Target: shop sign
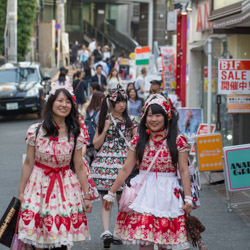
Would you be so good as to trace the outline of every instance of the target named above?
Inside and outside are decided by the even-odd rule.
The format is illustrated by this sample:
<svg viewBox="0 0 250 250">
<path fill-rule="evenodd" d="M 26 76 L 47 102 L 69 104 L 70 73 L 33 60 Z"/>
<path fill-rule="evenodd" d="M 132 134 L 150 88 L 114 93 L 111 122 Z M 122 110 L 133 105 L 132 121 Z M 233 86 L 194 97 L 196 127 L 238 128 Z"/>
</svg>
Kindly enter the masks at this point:
<svg viewBox="0 0 250 250">
<path fill-rule="evenodd" d="M 175 89 L 176 87 L 176 48 L 172 46 L 162 46 L 161 48 L 160 46 L 162 57 L 162 63 L 163 67 L 162 74 L 163 84 L 163 88 L 165 92 L 170 93 L 171 89 Z"/>
<path fill-rule="evenodd" d="M 218 94 L 250 94 L 250 60 L 230 59 L 220 59 L 218 63 Z"/>
<path fill-rule="evenodd" d="M 215 90 L 218 78 L 218 68 L 216 67 L 212 67 L 211 77 L 212 91 L 213 92 L 215 92 Z M 207 92 L 208 86 L 208 67 L 206 67 L 208 66 L 204 67 L 204 92 Z"/>
<path fill-rule="evenodd" d="M 204 123 L 201 123 L 199 126 L 198 130 L 197 135 L 207 134 L 208 132 L 208 124 Z M 191 149 L 189 153 L 192 155 L 195 155 L 195 143 L 193 143 Z M 210 133 L 214 133 L 215 129 L 215 124 L 211 124 L 210 129 Z"/>
<path fill-rule="evenodd" d="M 223 169 L 222 150 L 222 139 L 221 134 L 208 134 L 204 135 L 199 135 L 196 137 L 197 157 L 198 162 L 200 171 L 212 171 L 221 170 Z"/>
<path fill-rule="evenodd" d="M 197 32 L 202 31 L 208 30 L 212 28 L 213 28 L 213 24 L 209 22 L 208 21 L 210 11 L 209 6 L 209 2 L 205 2 L 207 3 L 200 4 L 198 5 L 197 16 L 196 30 Z"/>
<path fill-rule="evenodd" d="M 224 159 L 225 165 L 224 167 L 226 172 L 227 180 L 228 187 L 229 191 L 237 191 L 241 190 L 250 189 L 250 180 L 249 182 L 250 174 L 250 157 L 249 159 L 250 151 L 250 144 L 243 144 L 245 145 L 241 145 L 226 147 L 223 148 Z"/>
<path fill-rule="evenodd" d="M 228 95 L 227 98 L 227 103 L 228 113 L 250 113 L 250 95 Z"/>
</svg>

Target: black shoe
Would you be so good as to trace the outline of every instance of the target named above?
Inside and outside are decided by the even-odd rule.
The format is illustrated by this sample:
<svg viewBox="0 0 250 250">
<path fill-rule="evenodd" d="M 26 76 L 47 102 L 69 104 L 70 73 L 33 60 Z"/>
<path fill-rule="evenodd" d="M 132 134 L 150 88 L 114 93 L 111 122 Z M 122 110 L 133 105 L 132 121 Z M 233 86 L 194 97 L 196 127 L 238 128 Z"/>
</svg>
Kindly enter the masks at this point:
<svg viewBox="0 0 250 250">
<path fill-rule="evenodd" d="M 110 246 L 113 242 L 113 238 L 112 234 L 104 234 L 102 237 L 103 242 L 104 244 L 104 248 L 110 248 Z"/>
<path fill-rule="evenodd" d="M 122 244 L 122 240 L 113 236 L 113 244 L 116 245 L 121 245 Z"/>
</svg>

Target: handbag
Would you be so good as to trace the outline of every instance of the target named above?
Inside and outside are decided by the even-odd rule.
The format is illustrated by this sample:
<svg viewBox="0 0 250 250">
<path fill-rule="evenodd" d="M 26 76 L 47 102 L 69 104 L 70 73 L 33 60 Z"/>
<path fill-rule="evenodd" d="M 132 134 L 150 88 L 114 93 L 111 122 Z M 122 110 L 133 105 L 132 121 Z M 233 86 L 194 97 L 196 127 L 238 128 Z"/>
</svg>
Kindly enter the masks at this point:
<svg viewBox="0 0 250 250">
<path fill-rule="evenodd" d="M 21 250 L 23 249 L 21 248 L 26 249 L 22 247 L 24 247 L 24 243 L 20 240 L 18 238 L 18 225 L 21 213 L 21 210 L 19 209 L 17 221 L 14 235 L 12 240 L 11 249 L 12 250 Z"/>
<path fill-rule="evenodd" d="M 197 207 L 201 207 L 200 206 L 199 187 L 197 181 L 195 173 L 194 166 L 190 161 L 188 158 L 189 175 L 190 177 L 191 188 L 191 192 L 193 199 L 193 209 L 196 209 Z M 177 168 L 177 172 L 178 180 L 180 187 L 180 192 L 182 193 L 184 192 L 182 184 L 181 176 L 180 175 L 179 168 Z"/>
<path fill-rule="evenodd" d="M 153 165 L 161 150 L 163 146 L 164 142 L 163 143 L 161 147 L 157 152 L 154 157 L 151 163 L 147 169 L 147 170 L 139 184 L 133 185 L 132 184 L 129 188 L 126 184 L 123 188 L 123 189 L 120 201 L 119 202 L 119 211 L 124 212 L 131 213 L 133 210 L 128 207 L 132 204 L 140 190 L 147 176 Z"/>
<path fill-rule="evenodd" d="M 0 243 L 8 247 L 11 247 L 12 240 L 15 232 L 18 216 L 18 215 L 20 208 L 21 205 L 20 200 L 15 197 L 13 197 L 2 218 L 1 217 L 0 226 Z"/>
</svg>

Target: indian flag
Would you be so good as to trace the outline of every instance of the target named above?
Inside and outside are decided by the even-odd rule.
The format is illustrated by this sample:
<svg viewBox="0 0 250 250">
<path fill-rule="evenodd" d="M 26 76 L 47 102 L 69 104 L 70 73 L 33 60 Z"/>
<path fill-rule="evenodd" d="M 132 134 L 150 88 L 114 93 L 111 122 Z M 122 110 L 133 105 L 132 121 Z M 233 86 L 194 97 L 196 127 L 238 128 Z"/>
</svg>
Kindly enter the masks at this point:
<svg viewBox="0 0 250 250">
<path fill-rule="evenodd" d="M 136 48 L 135 50 L 136 58 L 135 56 L 136 61 L 136 65 L 147 65 L 149 64 L 150 52 L 150 47 L 146 46 L 148 47 L 144 47 Z"/>
</svg>

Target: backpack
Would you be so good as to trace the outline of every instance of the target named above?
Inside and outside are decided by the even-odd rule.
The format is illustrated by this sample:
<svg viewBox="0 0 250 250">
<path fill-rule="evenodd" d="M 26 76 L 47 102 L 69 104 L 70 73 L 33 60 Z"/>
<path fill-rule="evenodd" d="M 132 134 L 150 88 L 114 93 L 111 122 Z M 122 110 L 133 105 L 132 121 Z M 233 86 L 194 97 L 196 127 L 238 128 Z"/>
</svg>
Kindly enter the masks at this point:
<svg viewBox="0 0 250 250">
<path fill-rule="evenodd" d="M 95 122 L 95 118 L 99 111 L 98 109 L 97 111 L 95 111 L 92 115 L 91 117 L 89 113 L 86 113 L 86 116 L 85 123 L 87 127 L 89 136 L 89 141 L 90 145 L 87 147 L 93 147 L 93 140 L 95 133 L 97 125 Z"/>
</svg>

